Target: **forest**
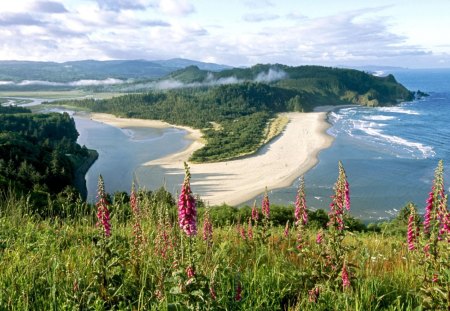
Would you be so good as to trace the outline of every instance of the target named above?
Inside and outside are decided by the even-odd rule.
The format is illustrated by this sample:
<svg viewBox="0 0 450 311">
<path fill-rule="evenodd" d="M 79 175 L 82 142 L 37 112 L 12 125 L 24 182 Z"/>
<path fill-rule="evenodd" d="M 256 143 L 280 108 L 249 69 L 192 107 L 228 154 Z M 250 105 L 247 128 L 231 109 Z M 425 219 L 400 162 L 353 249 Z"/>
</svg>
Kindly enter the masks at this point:
<svg viewBox="0 0 450 311">
<path fill-rule="evenodd" d="M 46 201 L 49 197 L 62 191 L 66 188 L 78 185 L 76 181 L 78 167 L 84 163 L 90 156 L 88 149 L 80 146 L 76 142 L 78 135 L 74 121 L 67 113 L 61 114 L 56 113 L 46 114 L 32 114 L 29 109 L 18 107 L 0 107 L 0 190 L 5 191 L 10 190 L 26 194 L 31 193 L 31 200 L 42 200 Z"/>
</svg>

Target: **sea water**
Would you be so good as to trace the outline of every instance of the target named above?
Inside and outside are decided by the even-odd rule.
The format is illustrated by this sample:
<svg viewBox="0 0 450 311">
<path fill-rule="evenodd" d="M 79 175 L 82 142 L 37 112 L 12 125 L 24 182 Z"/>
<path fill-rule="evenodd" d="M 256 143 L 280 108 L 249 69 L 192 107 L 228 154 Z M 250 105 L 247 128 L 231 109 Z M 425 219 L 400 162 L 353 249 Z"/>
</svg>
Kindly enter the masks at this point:
<svg viewBox="0 0 450 311">
<path fill-rule="evenodd" d="M 416 203 L 420 211 L 424 211 L 425 201 L 431 188 L 434 172 L 439 160 L 444 160 L 445 176 L 449 182 L 450 156 L 450 70 L 404 70 L 392 72 L 398 81 L 411 90 L 422 90 L 431 96 L 392 107 L 371 108 L 357 107 L 340 109 L 329 113 L 328 119 L 332 126 L 327 133 L 335 138 L 333 145 L 319 154 L 319 162 L 315 167 L 305 174 L 305 178 L 308 206 L 313 209 L 328 209 L 330 197 L 333 193 L 333 185 L 337 177 L 339 159 L 344 164 L 350 185 L 351 197 L 351 214 L 366 220 L 375 220 L 393 217 L 408 202 Z M 293 204 L 299 182 L 298 179 L 291 187 L 271 191 L 270 196 L 273 203 L 284 204 Z"/>
<path fill-rule="evenodd" d="M 140 171 L 149 171 L 142 169 L 142 164 L 182 150 L 192 142 L 185 138 L 187 131 L 176 128 L 153 128 L 131 127 L 122 129 L 92 120 L 84 114 L 73 114 L 79 135 L 78 143 L 98 152 L 99 156 L 86 174 L 86 182 L 88 193 L 87 200 L 92 203 L 96 198 L 98 176 L 102 175 L 107 193 L 113 193 L 119 191 L 124 191 L 129 193 L 133 182 L 139 187 L 149 190 L 157 189 L 164 185 L 165 178 L 164 171 L 152 170 L 143 177 Z M 178 185 L 182 180 L 181 176 L 181 181 L 176 180 Z"/>
</svg>

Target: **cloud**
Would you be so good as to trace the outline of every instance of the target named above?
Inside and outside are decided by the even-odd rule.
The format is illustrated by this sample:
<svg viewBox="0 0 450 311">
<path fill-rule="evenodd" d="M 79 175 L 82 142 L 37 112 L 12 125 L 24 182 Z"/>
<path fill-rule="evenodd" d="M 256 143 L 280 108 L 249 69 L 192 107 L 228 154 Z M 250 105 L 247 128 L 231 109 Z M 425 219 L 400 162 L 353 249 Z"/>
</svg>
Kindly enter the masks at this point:
<svg viewBox="0 0 450 311">
<path fill-rule="evenodd" d="M 20 82 L 16 83 L 9 81 L 0 81 L 0 85 L 7 85 L 26 86 L 32 85 L 55 86 L 71 86 L 75 87 L 80 86 L 91 86 L 106 85 L 121 84 L 126 82 L 123 80 L 111 78 L 108 78 L 103 80 L 81 80 L 69 82 L 57 82 L 37 80 L 24 80 Z"/>
<path fill-rule="evenodd" d="M 5 13 L 1 15 L 0 16 L 0 25 L 3 26 L 16 26 L 20 25 L 23 26 L 31 26 L 35 25 L 39 26 L 44 24 L 45 23 L 35 18 L 29 14 L 27 13 Z"/>
<path fill-rule="evenodd" d="M 144 0 L 96 0 L 100 9 L 108 10 L 118 12 L 124 10 L 145 10 L 148 8 L 154 7 L 154 5 L 152 1 Z"/>
<path fill-rule="evenodd" d="M 273 2 L 269 0 L 244 0 L 243 3 L 246 6 L 253 9 L 257 8 L 261 8 L 272 7 L 274 6 Z"/>
<path fill-rule="evenodd" d="M 195 7 L 186 0 L 160 0 L 159 5 L 159 9 L 164 13 L 169 15 L 180 16 L 185 16 L 195 12 Z"/>
<path fill-rule="evenodd" d="M 58 2 L 50 1 L 39 1 L 32 4 L 31 9 L 34 11 L 46 13 L 66 13 L 68 12 L 64 5 Z"/>
<path fill-rule="evenodd" d="M 253 13 L 251 14 L 247 14 L 243 16 L 243 20 L 247 21 L 248 22 L 257 22 L 270 21 L 275 20 L 280 18 L 280 16 L 276 14 L 264 13 Z"/>
<path fill-rule="evenodd" d="M 287 77 L 287 73 L 286 72 L 282 70 L 274 69 L 270 68 L 267 72 L 263 72 L 259 73 L 255 79 L 256 82 L 260 82 L 271 83 L 269 82 L 277 81 L 283 79 Z"/>
</svg>

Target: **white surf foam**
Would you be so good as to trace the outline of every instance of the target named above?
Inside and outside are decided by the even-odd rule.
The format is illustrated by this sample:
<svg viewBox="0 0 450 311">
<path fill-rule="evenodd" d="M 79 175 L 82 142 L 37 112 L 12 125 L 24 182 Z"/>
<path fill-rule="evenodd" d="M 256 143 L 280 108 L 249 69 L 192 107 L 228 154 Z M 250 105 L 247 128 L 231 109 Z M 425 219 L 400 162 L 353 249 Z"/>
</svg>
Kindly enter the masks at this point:
<svg viewBox="0 0 450 311">
<path fill-rule="evenodd" d="M 392 113 L 404 114 L 413 115 L 419 115 L 419 113 L 415 111 L 399 106 L 394 106 L 396 107 L 382 107 L 377 109 L 380 111 Z"/>
<path fill-rule="evenodd" d="M 365 116 L 362 118 L 366 120 L 379 121 L 385 121 L 397 119 L 393 116 L 377 115 L 373 115 L 375 116 Z"/>
</svg>

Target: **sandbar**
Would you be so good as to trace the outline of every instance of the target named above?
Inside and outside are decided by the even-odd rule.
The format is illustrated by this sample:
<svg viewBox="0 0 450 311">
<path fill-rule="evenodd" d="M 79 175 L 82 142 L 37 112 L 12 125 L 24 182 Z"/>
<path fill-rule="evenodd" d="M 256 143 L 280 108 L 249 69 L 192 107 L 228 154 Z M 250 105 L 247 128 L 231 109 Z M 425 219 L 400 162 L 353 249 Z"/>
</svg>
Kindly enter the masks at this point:
<svg viewBox="0 0 450 311">
<path fill-rule="evenodd" d="M 326 112 L 313 112 L 309 113 L 284 113 L 290 119 L 284 131 L 276 138 L 260 150 L 254 155 L 234 160 L 214 163 L 190 164 L 192 178 L 191 183 L 192 191 L 197 194 L 207 203 L 211 205 L 218 205 L 224 203 L 231 205 L 236 205 L 246 202 L 264 191 L 266 187 L 270 190 L 289 186 L 300 176 L 317 164 L 318 160 L 317 156 L 320 151 L 330 146 L 334 139 L 325 132 L 331 126 L 326 120 Z M 202 143 L 196 140 L 189 147 L 181 152 L 145 163 L 144 166 L 159 166 L 173 174 L 183 174 L 183 164 L 195 150 L 202 147 Z"/>
</svg>

